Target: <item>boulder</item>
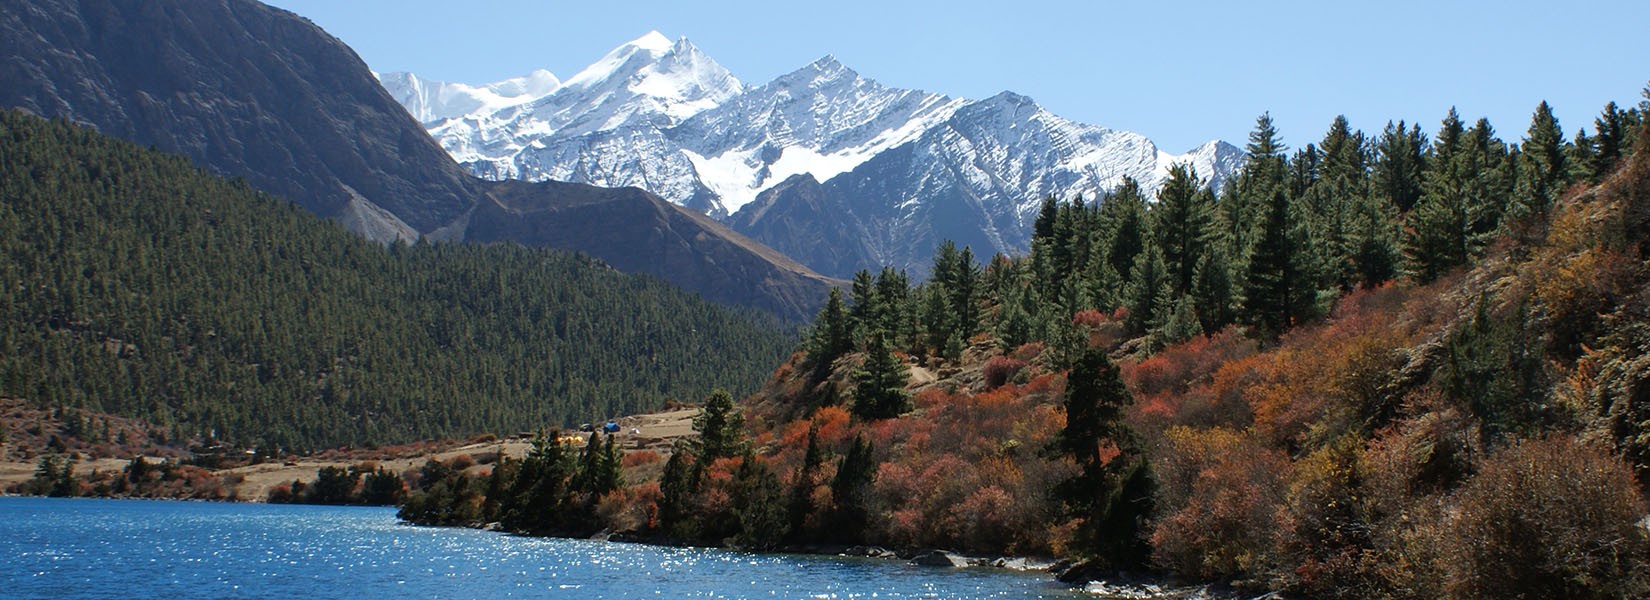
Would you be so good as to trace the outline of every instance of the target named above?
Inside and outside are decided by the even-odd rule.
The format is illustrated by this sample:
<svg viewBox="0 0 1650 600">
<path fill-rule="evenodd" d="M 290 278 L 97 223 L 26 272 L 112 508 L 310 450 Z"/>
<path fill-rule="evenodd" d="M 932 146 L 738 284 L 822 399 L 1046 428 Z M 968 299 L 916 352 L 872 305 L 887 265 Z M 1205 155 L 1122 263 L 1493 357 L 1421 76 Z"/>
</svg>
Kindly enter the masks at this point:
<svg viewBox="0 0 1650 600">
<path fill-rule="evenodd" d="M 971 566 L 967 558 L 953 553 L 940 550 L 932 550 L 917 555 L 911 560 L 911 564 L 922 566 L 945 567 L 957 568 Z"/>
</svg>

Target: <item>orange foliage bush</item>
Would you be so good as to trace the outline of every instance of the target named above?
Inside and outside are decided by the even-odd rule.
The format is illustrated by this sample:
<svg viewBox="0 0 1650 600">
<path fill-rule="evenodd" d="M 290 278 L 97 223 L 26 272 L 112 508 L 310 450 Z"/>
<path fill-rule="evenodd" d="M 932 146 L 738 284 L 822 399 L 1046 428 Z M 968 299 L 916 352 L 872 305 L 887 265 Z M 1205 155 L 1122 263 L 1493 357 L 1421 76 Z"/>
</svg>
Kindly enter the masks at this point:
<svg viewBox="0 0 1650 600">
<path fill-rule="evenodd" d="M 655 451 L 649 450 L 643 450 L 639 451 L 627 453 L 621 458 L 621 467 L 625 469 L 631 469 L 645 465 L 657 463 L 662 461 L 663 457 Z"/>
<path fill-rule="evenodd" d="M 1152 463 L 1160 481 L 1159 508 L 1163 516 L 1151 536 L 1155 559 L 1161 566 L 1183 573 L 1206 578 L 1261 576 L 1273 568 L 1274 560 L 1270 553 L 1275 543 L 1275 528 L 1291 468 L 1287 457 L 1248 435 L 1225 429 L 1197 430 L 1180 426 L 1167 432 L 1167 447 Z"/>
</svg>

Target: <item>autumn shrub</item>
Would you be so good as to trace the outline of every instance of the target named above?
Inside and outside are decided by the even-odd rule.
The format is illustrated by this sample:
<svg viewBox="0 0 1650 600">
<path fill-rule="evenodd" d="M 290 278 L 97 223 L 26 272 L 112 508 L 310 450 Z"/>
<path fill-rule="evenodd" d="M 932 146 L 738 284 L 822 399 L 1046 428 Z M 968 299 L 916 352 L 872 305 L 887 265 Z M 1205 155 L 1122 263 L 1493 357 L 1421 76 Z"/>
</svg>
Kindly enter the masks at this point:
<svg viewBox="0 0 1650 600">
<path fill-rule="evenodd" d="M 988 552 L 1008 547 L 1017 534 L 1025 530 L 1021 519 L 1022 513 L 1016 510 L 1016 502 L 1008 492 L 996 485 L 987 485 L 974 491 L 952 509 L 952 515 L 958 524 L 960 546 L 963 550 Z"/>
<path fill-rule="evenodd" d="M 453 471 L 463 471 L 477 464 L 474 458 L 468 454 L 461 454 L 451 458 L 446 462 L 446 466 Z"/>
<path fill-rule="evenodd" d="M 1227 429 L 1197 429 L 1178 427 L 1167 432 L 1167 445 L 1152 464 L 1161 485 L 1158 503 L 1162 516 L 1151 535 L 1154 561 L 1163 568 L 1193 577 L 1252 579 L 1265 576 L 1273 569 L 1276 524 L 1283 502 L 1291 465 L 1286 457 L 1247 434 Z"/>
<path fill-rule="evenodd" d="M 1517 442 L 1488 457 L 1477 474 L 1458 492 L 1456 513 L 1448 521 L 1444 555 L 1448 557 L 1446 592 L 1453 598 L 1638 598 L 1650 593 L 1650 541 L 1638 522 L 1647 511 L 1628 466 L 1598 447 L 1577 443 L 1572 437 L 1556 436 Z"/>
<path fill-rule="evenodd" d="M 1371 537 L 1372 520 L 1360 455 L 1363 445 L 1361 437 L 1347 435 L 1315 451 L 1295 462 L 1284 509 L 1279 523 L 1280 585 L 1313 598 L 1355 597 L 1358 591 L 1370 589 L 1377 581 L 1375 573 L 1378 561 Z"/>
<path fill-rule="evenodd" d="M 660 454 L 652 450 L 642 450 L 626 453 L 621 459 L 621 467 L 626 470 L 661 462 L 664 460 Z"/>
</svg>

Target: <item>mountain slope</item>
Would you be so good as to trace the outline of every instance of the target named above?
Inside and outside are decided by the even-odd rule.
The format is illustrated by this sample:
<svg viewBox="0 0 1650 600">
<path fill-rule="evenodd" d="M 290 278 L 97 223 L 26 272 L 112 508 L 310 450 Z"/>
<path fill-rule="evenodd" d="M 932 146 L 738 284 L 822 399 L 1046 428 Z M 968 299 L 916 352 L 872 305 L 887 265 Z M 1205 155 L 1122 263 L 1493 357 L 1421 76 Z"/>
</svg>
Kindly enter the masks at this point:
<svg viewBox="0 0 1650 600">
<path fill-rule="evenodd" d="M 248 0 L 175 0 L 107 3 L 66 0 L 18 0 L 0 15 L 0 106 L 20 107 L 40 115 L 65 117 L 122 138 L 186 156 L 220 174 L 243 177 L 260 190 L 276 194 L 374 239 L 500 240 L 493 232 L 468 235 L 469 216 L 488 202 L 493 183 L 477 179 L 458 166 L 397 103 L 351 49 L 301 17 Z M 659 39 L 645 39 L 555 88 L 583 91 L 556 126 L 610 125 L 632 117 L 647 123 L 657 111 L 685 117 L 696 97 L 721 98 L 736 92 L 740 85 L 691 49 Z M 710 256 L 738 268 L 648 272 L 708 297 L 741 298 L 795 320 L 812 316 L 828 283 L 810 274 L 792 276 L 796 266 L 716 225 L 655 212 L 656 222 L 582 222 L 577 226 L 588 231 L 675 231 L 683 242 L 671 250 L 687 257 Z M 403 77 L 403 99 L 432 115 L 470 105 L 506 105 L 554 86 L 554 76 L 541 74 L 465 91 Z M 633 249 L 656 257 L 660 250 L 640 239 L 588 250 L 617 264 L 645 264 L 612 250 Z M 554 238 L 521 230 L 521 240 Z M 569 192 L 569 187 L 534 188 L 548 194 Z"/>
<path fill-rule="evenodd" d="M 0 14 L 0 106 L 22 107 L 40 115 L 66 117 L 119 137 L 185 155 L 219 173 L 245 177 L 258 188 L 287 198 L 322 216 L 380 221 L 379 236 L 405 239 L 448 223 L 475 202 L 481 186 L 445 157 L 370 76 L 350 48 L 290 13 L 252 2 L 216 0 L 176 0 L 164 2 L 80 2 L 69 0 L 28 0 Z"/>
<path fill-rule="evenodd" d="M 776 318 L 751 310 L 720 307 L 650 277 L 627 275 L 572 253 L 504 244 L 374 244 L 284 202 L 198 170 L 185 161 L 70 125 L 0 110 L 0 257 L 0 376 L 0 396 L 21 398 L 41 407 L 76 407 L 142 418 L 170 428 L 168 438 L 211 436 L 240 445 L 294 449 L 387 443 L 568 425 L 597 417 L 656 409 L 669 400 L 696 400 L 716 388 L 753 390 L 795 342 Z"/>
<path fill-rule="evenodd" d="M 697 212 L 667 202 L 650 193 L 633 188 L 603 188 L 575 183 L 502 181 L 495 184 L 484 202 L 469 217 L 466 239 L 483 242 L 512 241 L 537 246 L 575 248 L 627 272 L 647 273 L 666 279 L 686 279 L 703 283 L 700 294 L 717 303 L 757 307 L 795 320 L 806 319 L 819 304 L 819 298 L 808 295 L 841 283 L 825 278 L 773 250 L 756 243 Z"/>
</svg>

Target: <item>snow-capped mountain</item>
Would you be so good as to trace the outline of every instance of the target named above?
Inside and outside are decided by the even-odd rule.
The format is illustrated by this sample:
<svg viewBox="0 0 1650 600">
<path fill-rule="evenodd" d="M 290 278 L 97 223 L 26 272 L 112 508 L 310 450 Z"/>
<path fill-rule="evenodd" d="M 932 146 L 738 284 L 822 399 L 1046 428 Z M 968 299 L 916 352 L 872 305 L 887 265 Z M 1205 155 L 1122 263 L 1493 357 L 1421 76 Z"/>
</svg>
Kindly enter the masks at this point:
<svg viewBox="0 0 1650 600">
<path fill-rule="evenodd" d="M 1026 252 L 1036 208 L 1044 196 L 1096 198 L 1129 176 L 1154 191 L 1175 162 L 1189 163 L 1212 185 L 1219 185 L 1243 160 L 1240 149 L 1215 140 L 1180 156 L 1165 152 L 1139 134 L 1072 122 L 1045 111 L 1029 98 L 1006 92 L 979 102 L 882 85 L 827 57 L 759 86 L 747 86 L 684 38 L 673 42 L 655 31 L 621 46 L 560 85 L 528 100 L 481 98 L 473 89 L 527 89 L 513 80 L 476 88 L 439 87 L 403 74 L 383 77 L 386 85 L 462 165 L 484 178 L 571 181 L 611 187 L 633 186 L 728 221 L 736 230 L 786 253 L 824 274 L 841 277 L 886 263 L 925 273 L 935 243 L 948 238 L 974 247 L 977 255 Z M 461 115 L 449 113 L 471 103 L 480 107 Z"/>
<path fill-rule="evenodd" d="M 866 265 L 893 264 L 919 275 L 927 272 L 933 249 L 944 239 L 974 248 L 977 253 L 1000 252 L 1023 253 L 1029 242 L 1029 224 L 1034 221 L 1042 199 L 1048 196 L 1098 198 L 1128 177 L 1156 186 L 1172 163 L 1188 163 L 1199 173 L 1229 174 L 1241 160 L 1241 150 L 1217 141 L 1184 155 L 1164 154 L 1142 135 L 1070 122 L 1044 110 L 1027 97 L 1006 92 L 962 107 L 943 121 L 925 129 L 918 138 L 881 153 L 852 170 L 816 184 L 803 178 L 765 193 L 730 219 L 734 229 L 827 273 L 852 273 Z M 848 231 L 798 235 L 802 222 L 817 230 L 847 225 Z M 842 247 L 854 229 L 863 231 L 849 254 Z"/>
<path fill-rule="evenodd" d="M 556 90 L 562 84 L 553 73 L 540 69 L 527 75 L 480 86 L 427 80 L 407 72 L 376 74 L 381 84 L 421 123 L 430 124 L 452 118 L 473 114 L 489 114 L 536 100 Z"/>
</svg>

